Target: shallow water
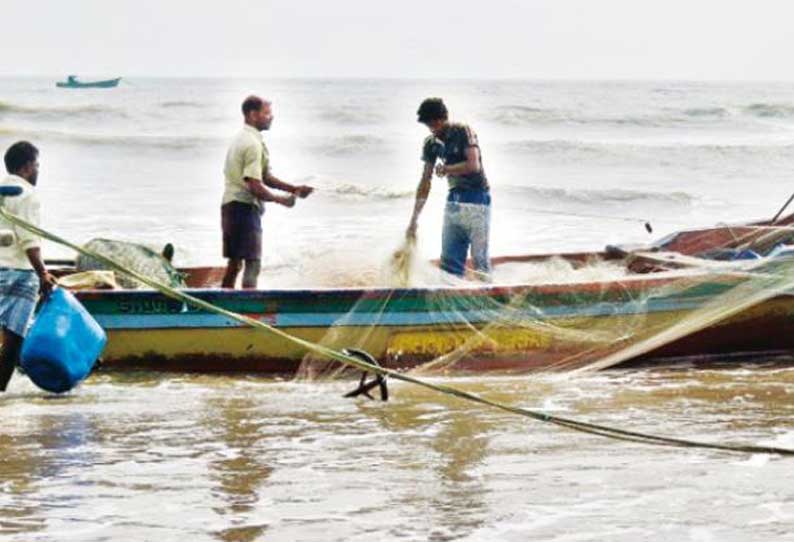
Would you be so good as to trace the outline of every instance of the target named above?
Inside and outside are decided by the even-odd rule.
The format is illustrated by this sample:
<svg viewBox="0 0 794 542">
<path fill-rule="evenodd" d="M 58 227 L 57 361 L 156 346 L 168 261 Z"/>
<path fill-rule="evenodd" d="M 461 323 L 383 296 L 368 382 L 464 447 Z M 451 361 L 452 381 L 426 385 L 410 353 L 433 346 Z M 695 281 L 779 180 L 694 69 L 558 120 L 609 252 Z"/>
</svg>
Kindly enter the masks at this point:
<svg viewBox="0 0 794 542">
<path fill-rule="evenodd" d="M 49 397 L 17 374 L 9 392 L 0 399 L 2 476 L 0 487 L 0 534 L 8 541 L 55 540 L 360 540 L 386 539 L 415 540 L 783 540 L 788 536 L 794 516 L 794 492 L 790 485 L 791 459 L 700 450 L 661 448 L 606 440 L 484 408 L 402 383 L 392 385 L 393 399 L 387 403 L 342 399 L 351 382 L 299 383 L 258 378 L 124 373 L 97 375 L 65 397 Z M 543 376 L 440 380 L 448 384 L 506 403 L 589 421 L 664 435 L 718 442 L 762 443 L 794 447 L 794 369 L 745 367 L 726 370 L 615 371 L 587 376 Z"/>
</svg>

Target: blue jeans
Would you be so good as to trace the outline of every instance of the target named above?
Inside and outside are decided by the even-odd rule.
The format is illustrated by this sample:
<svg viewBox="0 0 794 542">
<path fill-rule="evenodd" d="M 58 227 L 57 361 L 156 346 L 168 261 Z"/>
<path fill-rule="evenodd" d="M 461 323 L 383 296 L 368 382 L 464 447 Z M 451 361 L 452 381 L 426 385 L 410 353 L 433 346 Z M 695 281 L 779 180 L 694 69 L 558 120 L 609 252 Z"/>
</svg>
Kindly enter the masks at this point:
<svg viewBox="0 0 794 542">
<path fill-rule="evenodd" d="M 441 268 L 448 273 L 460 276 L 464 275 L 467 256 L 470 247 L 474 270 L 478 273 L 479 277 L 488 280 L 491 270 L 488 246 L 489 242 L 490 216 L 490 197 L 487 204 L 473 203 L 462 203 L 451 199 L 446 202 L 442 234 Z"/>
</svg>

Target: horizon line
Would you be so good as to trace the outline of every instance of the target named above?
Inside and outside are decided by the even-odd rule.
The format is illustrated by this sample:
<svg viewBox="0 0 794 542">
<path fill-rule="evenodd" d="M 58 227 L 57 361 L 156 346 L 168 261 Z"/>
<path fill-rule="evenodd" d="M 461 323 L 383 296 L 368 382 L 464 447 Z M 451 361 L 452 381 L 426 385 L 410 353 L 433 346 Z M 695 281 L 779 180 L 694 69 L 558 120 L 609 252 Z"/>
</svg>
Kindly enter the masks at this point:
<svg viewBox="0 0 794 542">
<path fill-rule="evenodd" d="M 743 79 L 729 78 L 696 78 L 664 77 L 653 78 L 645 77 L 575 77 L 521 76 L 485 76 L 481 77 L 461 76 L 407 76 L 401 77 L 381 75 L 370 76 L 358 75 L 283 75 L 275 76 L 237 75 L 211 75 L 205 74 L 185 75 L 139 74 L 113 75 L 113 79 L 120 76 L 122 80 L 129 79 L 195 79 L 218 80 L 228 79 L 235 80 L 327 80 L 370 81 L 374 80 L 387 81 L 492 81 L 557 82 L 615 82 L 654 83 L 658 82 L 673 83 L 794 83 L 794 79 L 776 79 L 754 78 Z M 0 73 L 0 79 L 40 79 L 47 78 L 59 80 L 67 76 L 63 74 L 22 74 Z M 112 76 L 106 74 L 88 73 L 79 77 L 104 78 Z"/>
</svg>

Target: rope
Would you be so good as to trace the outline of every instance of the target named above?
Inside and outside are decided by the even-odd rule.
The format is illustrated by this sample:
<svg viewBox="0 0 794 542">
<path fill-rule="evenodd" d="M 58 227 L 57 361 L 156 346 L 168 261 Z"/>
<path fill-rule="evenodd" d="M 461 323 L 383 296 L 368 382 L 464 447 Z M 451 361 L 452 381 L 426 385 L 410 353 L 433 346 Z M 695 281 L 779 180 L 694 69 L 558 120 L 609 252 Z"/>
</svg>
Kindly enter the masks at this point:
<svg viewBox="0 0 794 542">
<path fill-rule="evenodd" d="M 85 249 L 65 239 L 27 222 L 8 212 L 0 205 L 0 216 L 15 225 L 44 238 L 102 262 L 112 269 L 125 274 L 147 285 L 168 297 L 212 313 L 218 314 L 264 332 L 294 343 L 320 356 L 366 371 L 429 389 L 438 392 L 514 414 L 588 434 L 622 441 L 669 447 L 710 449 L 731 452 L 755 454 L 774 454 L 784 456 L 794 456 L 794 449 L 769 446 L 713 443 L 659 436 L 580 421 L 501 403 L 449 386 L 427 382 L 409 375 L 368 363 L 358 358 L 291 335 L 267 324 L 243 315 L 216 306 L 203 300 L 153 280 L 93 251 Z"/>
<path fill-rule="evenodd" d="M 636 217 L 582 213 L 558 211 L 528 207 L 523 209 L 535 213 L 573 217 L 580 218 L 591 218 L 607 220 L 613 220 L 638 223 L 642 224 L 648 233 L 653 233 L 653 229 L 649 220 Z"/>
<path fill-rule="evenodd" d="M 789 205 L 794 199 L 794 194 L 792 194 L 786 202 L 777 213 L 771 221 L 770 224 L 774 225 L 774 224 Z"/>
</svg>

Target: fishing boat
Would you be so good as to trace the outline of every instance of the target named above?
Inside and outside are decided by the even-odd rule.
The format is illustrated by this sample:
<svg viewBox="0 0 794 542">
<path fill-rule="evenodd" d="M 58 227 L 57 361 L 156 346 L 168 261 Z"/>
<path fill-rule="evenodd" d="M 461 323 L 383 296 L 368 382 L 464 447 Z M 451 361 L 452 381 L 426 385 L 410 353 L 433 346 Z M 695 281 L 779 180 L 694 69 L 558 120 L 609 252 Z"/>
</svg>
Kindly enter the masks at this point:
<svg viewBox="0 0 794 542">
<path fill-rule="evenodd" d="M 186 268 L 187 293 L 222 308 L 254 318 L 298 338 L 338 349 L 350 347 L 365 350 L 386 367 L 404 369 L 424 364 L 458 372 L 524 372 L 622 364 L 755 356 L 794 351 L 794 260 L 784 248 L 794 243 L 792 219 L 773 224 L 759 223 L 680 232 L 646 247 L 610 247 L 598 252 L 535 255 L 494 258 L 493 267 L 560 259 L 579 269 L 603 261 L 622 270 L 620 276 L 606 280 L 559 283 L 494 285 L 477 283 L 465 287 L 389 288 L 342 288 L 299 290 L 234 290 L 218 288 L 224 268 L 203 267 Z M 305 346 L 245 326 L 229 318 L 191 307 L 153 290 L 80 290 L 76 295 L 109 335 L 103 358 L 105 367 L 210 372 L 294 373 L 307 358 Z M 56 270 L 62 277 L 73 271 L 66 267 Z"/>
<path fill-rule="evenodd" d="M 112 79 L 92 81 L 81 81 L 74 75 L 69 75 L 66 81 L 60 81 L 55 83 L 58 88 L 112 88 L 117 87 L 122 77 Z"/>
</svg>

